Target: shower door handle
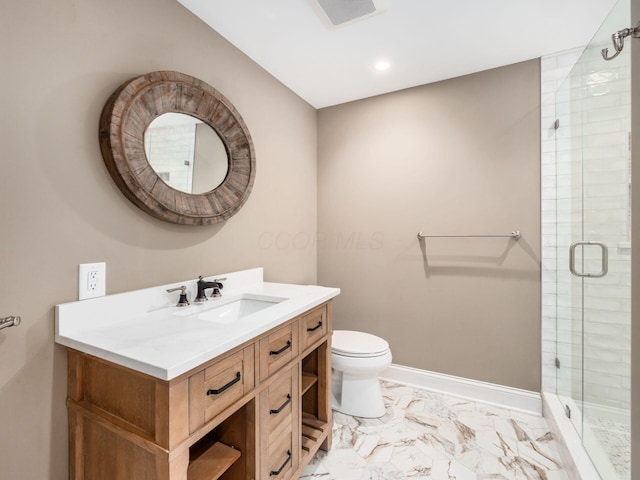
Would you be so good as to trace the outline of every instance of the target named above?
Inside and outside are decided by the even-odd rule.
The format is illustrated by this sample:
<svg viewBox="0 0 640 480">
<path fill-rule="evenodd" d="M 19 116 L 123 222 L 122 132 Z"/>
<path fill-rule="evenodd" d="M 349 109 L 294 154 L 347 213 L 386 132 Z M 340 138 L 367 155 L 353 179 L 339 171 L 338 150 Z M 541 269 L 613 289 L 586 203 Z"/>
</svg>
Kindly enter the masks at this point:
<svg viewBox="0 0 640 480">
<path fill-rule="evenodd" d="M 571 273 L 576 277 L 599 278 L 604 277 L 608 272 L 608 248 L 604 243 L 588 241 L 578 241 L 572 243 L 569 250 L 569 268 Z M 602 251 L 602 258 L 601 271 L 596 273 L 586 273 L 577 271 L 575 265 L 575 251 L 578 246 L 587 246 L 589 245 L 599 246 Z"/>
</svg>

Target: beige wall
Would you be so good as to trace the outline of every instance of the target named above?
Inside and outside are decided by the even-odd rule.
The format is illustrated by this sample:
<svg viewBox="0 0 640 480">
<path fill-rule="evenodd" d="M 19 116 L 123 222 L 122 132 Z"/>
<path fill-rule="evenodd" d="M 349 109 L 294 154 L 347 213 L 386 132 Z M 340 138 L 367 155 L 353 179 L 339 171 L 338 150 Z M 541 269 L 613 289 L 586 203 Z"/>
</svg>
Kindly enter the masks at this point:
<svg viewBox="0 0 640 480">
<path fill-rule="evenodd" d="M 67 479 L 66 362 L 64 351 L 53 344 L 54 304 L 77 300 L 77 269 L 80 262 L 107 261 L 107 294 L 250 267 L 264 266 L 268 280 L 314 284 L 316 280 L 316 252 L 313 243 L 277 246 L 268 240 L 272 232 L 314 232 L 316 227 L 316 111 L 172 0 L 61 0 L 36 2 L 3 2 L 0 18 L 0 44 L 2 65 L 0 109 L 1 213 L 0 250 L 0 315 L 22 315 L 23 324 L 0 333 L 0 477 L 8 479 Z M 103 104 L 120 83 L 137 75 L 160 69 L 172 69 L 195 76 L 216 87 L 234 103 L 251 131 L 257 155 L 257 176 L 252 194 L 238 214 L 219 226 L 197 228 L 166 224 L 142 213 L 119 192 L 103 164 L 98 143 L 98 121 Z"/>
<path fill-rule="evenodd" d="M 536 60 L 321 110 L 318 115 L 318 282 L 342 288 L 334 309 L 334 328 L 362 330 L 382 336 L 390 342 L 395 363 L 535 391 L 540 390 L 540 156 L 539 64 Z M 520 229 L 524 237 L 516 243 L 507 239 L 428 239 L 422 243 L 416 239 L 416 232 L 439 233 L 508 232 Z"/>
</svg>

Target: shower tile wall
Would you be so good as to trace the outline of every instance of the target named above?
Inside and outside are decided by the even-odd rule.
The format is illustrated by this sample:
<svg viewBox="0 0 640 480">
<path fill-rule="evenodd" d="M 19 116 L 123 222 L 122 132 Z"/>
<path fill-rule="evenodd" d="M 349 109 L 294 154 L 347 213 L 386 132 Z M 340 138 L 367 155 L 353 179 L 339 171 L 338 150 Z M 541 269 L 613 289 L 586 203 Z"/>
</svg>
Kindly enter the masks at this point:
<svg viewBox="0 0 640 480">
<path fill-rule="evenodd" d="M 602 62 L 598 49 L 586 50 L 579 66 L 580 70 L 572 73 L 572 103 L 559 101 L 557 105 L 555 91 L 569 72 L 582 50 L 577 49 L 542 58 L 542 225 L 543 259 L 542 270 L 543 390 L 561 393 L 570 392 L 587 403 L 611 408 L 610 413 L 615 415 L 617 408 L 629 408 L 630 349 L 629 342 L 630 279 L 628 259 L 630 252 L 629 165 L 628 138 L 630 123 L 628 108 L 623 106 L 628 99 L 627 56 L 621 56 L 616 64 Z M 568 271 L 568 244 L 581 237 L 579 218 L 582 213 L 585 219 L 585 239 L 605 242 L 609 248 L 609 275 L 597 281 L 591 280 L 585 282 L 584 353 L 582 349 L 580 305 L 576 304 L 580 296 L 580 282 L 571 282 Z M 584 192 L 587 199 L 582 210 L 582 190 L 571 187 L 570 149 L 581 143 L 584 157 Z M 562 369 L 575 369 L 570 374 L 559 375 L 556 383 L 555 356 L 560 359 Z M 564 127 L 559 132 L 557 142 L 558 153 L 556 162 L 556 141 L 553 123 L 557 117 Z M 585 262 L 585 269 L 599 270 L 599 259 Z"/>
</svg>

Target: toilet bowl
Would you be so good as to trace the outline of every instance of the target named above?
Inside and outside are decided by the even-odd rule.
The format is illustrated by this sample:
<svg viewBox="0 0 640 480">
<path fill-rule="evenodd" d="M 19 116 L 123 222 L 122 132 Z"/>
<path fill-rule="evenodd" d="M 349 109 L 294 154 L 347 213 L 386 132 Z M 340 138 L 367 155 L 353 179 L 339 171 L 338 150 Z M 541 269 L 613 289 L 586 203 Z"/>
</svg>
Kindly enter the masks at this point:
<svg viewBox="0 0 640 480">
<path fill-rule="evenodd" d="M 331 358 L 332 364 L 332 409 L 353 416 L 368 418 L 377 418 L 385 415 L 385 408 L 379 383 L 378 374 L 391 365 L 392 357 L 388 343 L 377 336 L 361 332 L 341 330 L 335 330 L 332 336 Z"/>
</svg>

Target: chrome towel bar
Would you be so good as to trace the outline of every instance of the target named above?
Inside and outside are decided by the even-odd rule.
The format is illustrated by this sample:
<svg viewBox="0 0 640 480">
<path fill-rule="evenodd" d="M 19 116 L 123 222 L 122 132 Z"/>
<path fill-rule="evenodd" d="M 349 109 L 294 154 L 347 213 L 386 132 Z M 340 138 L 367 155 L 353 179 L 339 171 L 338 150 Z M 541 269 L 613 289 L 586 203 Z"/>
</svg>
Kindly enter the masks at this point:
<svg viewBox="0 0 640 480">
<path fill-rule="evenodd" d="M 21 321 L 21 317 L 17 316 L 7 316 L 9 317 L 0 318 L 0 330 L 4 329 L 5 328 L 13 326 L 17 326 L 19 325 Z"/>
<path fill-rule="evenodd" d="M 418 232 L 417 237 L 419 239 L 437 237 L 435 238 L 456 237 L 509 237 L 518 240 L 522 237 L 520 230 L 515 230 L 510 233 L 504 234 L 425 234 L 422 232 Z"/>
</svg>

